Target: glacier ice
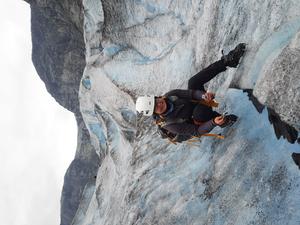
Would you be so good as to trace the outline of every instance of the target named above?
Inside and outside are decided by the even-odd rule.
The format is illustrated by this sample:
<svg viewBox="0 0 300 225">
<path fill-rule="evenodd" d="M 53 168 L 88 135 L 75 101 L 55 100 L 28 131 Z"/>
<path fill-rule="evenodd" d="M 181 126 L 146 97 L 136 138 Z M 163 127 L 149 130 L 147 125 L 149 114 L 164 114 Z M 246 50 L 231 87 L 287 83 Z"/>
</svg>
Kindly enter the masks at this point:
<svg viewBox="0 0 300 225">
<path fill-rule="evenodd" d="M 282 94 L 287 93 L 299 102 L 300 78 L 296 74 L 300 72 L 296 62 L 291 67 L 283 60 L 291 55 L 296 59 L 300 58 L 299 48 L 297 36 L 300 30 L 300 2 L 296 0 L 286 1 L 271 0 L 265 1 L 243 1 L 239 0 L 219 1 L 215 0 L 163 1 L 147 0 L 115 1 L 85 0 L 84 4 L 85 14 L 85 39 L 87 50 L 87 65 L 85 69 L 79 95 L 81 111 L 89 130 L 101 162 L 95 186 L 91 188 L 87 187 L 76 215 L 76 224 L 137 224 L 216 224 L 299 224 L 300 205 L 299 172 L 290 158 L 291 152 L 300 152 L 300 145 L 287 143 L 284 139 L 277 140 L 268 119 L 267 111 L 258 114 L 243 92 L 232 88 L 253 89 L 255 95 L 264 105 L 275 108 L 284 120 L 299 125 L 300 112 L 296 102 L 284 104 Z M 138 95 L 149 94 L 160 95 L 173 88 L 186 88 L 188 78 L 201 69 L 219 58 L 221 49 L 229 49 L 239 42 L 247 42 L 248 52 L 237 69 L 229 69 L 209 83 L 208 89 L 217 92 L 217 98 L 221 103 L 219 110 L 235 113 L 240 118 L 233 128 L 227 128 L 219 131 L 226 136 L 226 140 L 219 140 L 208 137 L 193 145 L 188 144 L 172 145 L 160 139 L 149 119 L 141 118 L 135 114 L 134 100 Z M 282 74 L 287 78 L 295 78 L 286 84 L 278 85 Z M 267 82 L 269 78 L 277 82 Z"/>
</svg>

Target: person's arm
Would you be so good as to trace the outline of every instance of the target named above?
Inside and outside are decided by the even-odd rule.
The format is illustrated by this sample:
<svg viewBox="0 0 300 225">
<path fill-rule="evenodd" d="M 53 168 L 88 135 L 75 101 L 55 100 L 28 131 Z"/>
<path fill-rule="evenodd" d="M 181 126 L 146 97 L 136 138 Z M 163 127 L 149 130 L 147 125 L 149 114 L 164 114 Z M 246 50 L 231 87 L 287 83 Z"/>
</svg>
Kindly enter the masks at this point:
<svg viewBox="0 0 300 225">
<path fill-rule="evenodd" d="M 206 122 L 200 125 L 201 126 L 197 125 L 188 123 L 177 123 L 171 124 L 164 126 L 164 129 L 166 129 L 172 133 L 177 134 L 187 135 L 198 136 L 208 133 L 215 127 L 218 125 L 214 123 L 213 120 L 210 120 Z"/>
</svg>

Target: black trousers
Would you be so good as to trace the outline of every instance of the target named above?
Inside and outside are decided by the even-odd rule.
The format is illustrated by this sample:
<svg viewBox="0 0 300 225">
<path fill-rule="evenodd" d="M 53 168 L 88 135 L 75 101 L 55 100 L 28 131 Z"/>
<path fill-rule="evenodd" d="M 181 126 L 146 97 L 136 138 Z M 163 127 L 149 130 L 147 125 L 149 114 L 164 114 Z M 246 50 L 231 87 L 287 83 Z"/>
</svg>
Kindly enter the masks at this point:
<svg viewBox="0 0 300 225">
<path fill-rule="evenodd" d="M 188 89 L 206 91 L 203 85 L 212 79 L 217 75 L 222 72 L 226 70 L 226 66 L 224 65 L 223 60 L 220 60 L 215 62 L 199 72 L 188 80 Z M 195 120 L 203 122 L 208 121 L 216 117 L 221 115 L 210 107 L 204 105 L 198 104 L 197 105 L 194 109 L 193 113 L 193 117 Z"/>
</svg>

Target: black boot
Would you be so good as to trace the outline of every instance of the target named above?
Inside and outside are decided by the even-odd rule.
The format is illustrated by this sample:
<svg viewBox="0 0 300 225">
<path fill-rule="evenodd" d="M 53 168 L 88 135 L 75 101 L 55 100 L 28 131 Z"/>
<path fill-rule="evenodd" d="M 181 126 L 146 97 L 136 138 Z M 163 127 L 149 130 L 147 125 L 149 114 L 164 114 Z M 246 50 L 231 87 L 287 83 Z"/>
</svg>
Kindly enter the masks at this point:
<svg viewBox="0 0 300 225">
<path fill-rule="evenodd" d="M 240 59 L 244 54 L 246 49 L 246 45 L 245 43 L 241 43 L 234 47 L 236 48 L 232 50 L 226 55 L 222 56 L 221 60 L 225 61 L 224 62 L 224 65 L 227 66 L 236 68 L 239 63 Z"/>
<path fill-rule="evenodd" d="M 292 153 L 292 155 L 291 155 L 293 160 L 300 170 L 300 153 Z"/>
<path fill-rule="evenodd" d="M 228 115 L 225 115 L 225 120 L 224 124 L 220 125 L 221 128 L 233 126 L 232 125 L 237 121 L 238 117 L 236 115 L 232 114 Z"/>
</svg>

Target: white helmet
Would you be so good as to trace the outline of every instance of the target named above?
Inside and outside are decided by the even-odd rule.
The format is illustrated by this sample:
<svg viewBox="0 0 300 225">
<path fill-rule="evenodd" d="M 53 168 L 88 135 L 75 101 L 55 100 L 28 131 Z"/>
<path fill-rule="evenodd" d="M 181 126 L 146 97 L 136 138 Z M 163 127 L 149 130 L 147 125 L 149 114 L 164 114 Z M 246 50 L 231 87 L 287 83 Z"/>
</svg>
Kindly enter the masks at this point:
<svg viewBox="0 0 300 225">
<path fill-rule="evenodd" d="M 155 97 L 152 95 L 148 96 L 142 96 L 137 98 L 136 105 L 136 110 L 140 113 L 141 113 L 146 116 L 151 116 L 153 114 L 155 105 Z"/>
</svg>

